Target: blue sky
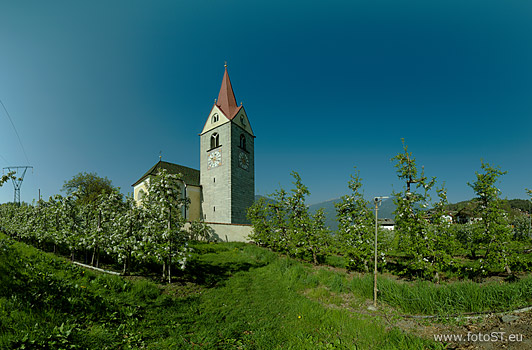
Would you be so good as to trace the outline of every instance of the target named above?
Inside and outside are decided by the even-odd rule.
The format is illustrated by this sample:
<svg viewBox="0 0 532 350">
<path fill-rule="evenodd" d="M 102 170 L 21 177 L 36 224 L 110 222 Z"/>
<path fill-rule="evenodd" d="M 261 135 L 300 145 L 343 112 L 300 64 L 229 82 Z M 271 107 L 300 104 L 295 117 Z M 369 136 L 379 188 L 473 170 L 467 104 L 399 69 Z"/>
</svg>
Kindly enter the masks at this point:
<svg viewBox="0 0 532 350">
<path fill-rule="evenodd" d="M 526 198 L 525 188 L 532 188 L 531 163 L 532 136 L 532 3 L 525 1 L 447 0 L 425 1 L 330 1 L 326 2 L 272 1 L 94 1 L 78 2 L 56 0 L 7 2 L 0 4 L 0 97 L 10 114 L 20 136 L 27 158 L 4 111 L 0 109 L 0 167 L 31 164 L 35 170 L 27 174 L 22 186 L 21 199 L 31 203 L 41 189 L 44 199 L 59 192 L 64 182 L 79 172 L 94 172 L 109 179 L 125 193 L 133 191 L 131 185 L 158 160 L 160 150 L 164 160 L 199 169 L 199 134 L 220 88 L 226 60 L 237 101 L 243 102 L 256 136 L 256 193 L 264 195 L 291 185 L 290 171 L 298 171 L 311 192 L 309 204 L 335 198 L 347 193 L 347 182 L 355 165 L 360 171 L 366 196 L 387 195 L 403 186 L 397 179 L 391 158 L 400 151 L 403 137 L 428 176 L 436 176 L 440 185 L 445 182 L 451 203 L 475 196 L 467 183 L 475 181 L 475 172 L 480 170 L 481 158 L 508 171 L 499 186 L 506 198 Z M 12 201 L 14 188 L 9 183 L 0 188 L 0 202 Z"/>
</svg>

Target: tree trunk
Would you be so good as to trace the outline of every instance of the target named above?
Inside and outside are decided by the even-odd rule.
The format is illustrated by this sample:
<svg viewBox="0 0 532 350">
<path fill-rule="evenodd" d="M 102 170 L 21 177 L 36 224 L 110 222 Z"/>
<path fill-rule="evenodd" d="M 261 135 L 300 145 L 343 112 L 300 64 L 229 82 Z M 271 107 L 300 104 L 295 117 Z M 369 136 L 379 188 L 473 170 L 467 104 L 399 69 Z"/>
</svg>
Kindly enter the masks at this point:
<svg viewBox="0 0 532 350">
<path fill-rule="evenodd" d="M 98 269 L 99 265 L 100 250 L 98 245 L 96 248 L 96 266 Z"/>
<path fill-rule="evenodd" d="M 440 278 L 439 273 L 440 272 L 436 271 L 434 277 L 434 282 L 438 284 L 439 284 Z"/>
<path fill-rule="evenodd" d="M 312 253 L 314 264 L 317 265 L 318 265 L 316 250 L 312 247 L 311 248 Z"/>
<path fill-rule="evenodd" d="M 96 245 L 95 247 L 94 245 L 93 249 L 91 261 L 91 266 L 96 266 L 94 265 L 95 257 Z"/>
<path fill-rule="evenodd" d="M 130 264 L 131 254 L 131 250 L 132 249 L 128 248 L 128 252 L 125 260 L 124 261 L 123 270 L 122 274 L 125 275 L 129 275 Z"/>
<path fill-rule="evenodd" d="M 171 284 L 171 256 L 169 256 L 168 271 L 168 283 Z"/>
<path fill-rule="evenodd" d="M 99 242 L 99 236 L 101 233 L 101 220 L 102 222 L 101 214 L 101 210 L 98 211 L 97 230 L 97 239 Z M 99 246 L 100 245 L 96 244 L 96 267 L 100 266 L 99 265 Z"/>
</svg>

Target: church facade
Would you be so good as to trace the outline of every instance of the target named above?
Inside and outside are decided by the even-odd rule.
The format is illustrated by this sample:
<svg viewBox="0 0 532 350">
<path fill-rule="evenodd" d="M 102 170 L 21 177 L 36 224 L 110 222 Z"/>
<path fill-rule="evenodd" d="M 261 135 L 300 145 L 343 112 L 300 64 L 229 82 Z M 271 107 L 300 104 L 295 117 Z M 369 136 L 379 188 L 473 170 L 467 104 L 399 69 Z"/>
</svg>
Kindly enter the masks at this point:
<svg viewBox="0 0 532 350">
<path fill-rule="evenodd" d="M 207 118 L 200 134 L 200 169 L 198 170 L 161 160 L 150 169 L 137 181 L 133 184 L 135 201 L 139 202 L 146 193 L 149 181 L 162 168 L 166 169 L 169 173 L 182 174 L 181 193 L 190 200 L 190 206 L 182 213 L 187 220 L 203 219 L 206 223 L 217 224 L 221 227 L 229 225 L 248 225 L 247 210 L 253 203 L 255 194 L 254 189 L 254 143 L 255 137 L 245 110 L 242 103 L 238 106 L 236 100 L 226 65 L 219 94 Z"/>
</svg>

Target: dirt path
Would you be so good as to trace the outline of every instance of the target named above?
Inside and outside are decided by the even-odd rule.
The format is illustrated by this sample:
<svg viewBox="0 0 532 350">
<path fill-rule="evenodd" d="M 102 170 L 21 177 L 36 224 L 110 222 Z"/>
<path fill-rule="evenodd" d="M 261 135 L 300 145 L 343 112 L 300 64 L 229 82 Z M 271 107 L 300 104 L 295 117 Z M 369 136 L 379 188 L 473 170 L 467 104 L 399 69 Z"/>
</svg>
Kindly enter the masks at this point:
<svg viewBox="0 0 532 350">
<path fill-rule="evenodd" d="M 492 314 L 477 318 L 444 320 L 427 319 L 423 320 L 408 318 L 397 318 L 390 324 L 398 327 L 412 334 L 415 334 L 424 338 L 438 341 L 448 344 L 448 349 L 530 349 L 532 350 L 532 311 L 517 313 Z"/>
</svg>

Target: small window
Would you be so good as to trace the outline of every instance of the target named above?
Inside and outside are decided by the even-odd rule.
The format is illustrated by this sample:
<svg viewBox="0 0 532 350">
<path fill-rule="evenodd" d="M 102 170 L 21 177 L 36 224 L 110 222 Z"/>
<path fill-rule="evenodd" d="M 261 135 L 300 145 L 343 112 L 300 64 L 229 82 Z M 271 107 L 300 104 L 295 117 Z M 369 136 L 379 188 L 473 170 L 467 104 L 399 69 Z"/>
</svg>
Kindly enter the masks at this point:
<svg viewBox="0 0 532 350">
<path fill-rule="evenodd" d="M 219 147 L 219 134 L 217 133 L 213 133 L 215 134 L 212 134 L 210 141 L 211 142 L 210 147 L 211 145 L 211 149 L 218 147 Z"/>
<path fill-rule="evenodd" d="M 219 119 L 219 118 L 218 114 L 214 114 L 212 117 L 211 123 L 214 123 L 218 121 Z"/>
<path fill-rule="evenodd" d="M 146 194 L 144 190 L 142 189 L 140 189 L 138 193 L 138 200 L 143 200 L 143 198 L 144 198 Z"/>
<path fill-rule="evenodd" d="M 246 139 L 244 134 L 241 134 L 240 137 L 240 148 L 244 149 L 245 151 L 246 149 Z"/>
<path fill-rule="evenodd" d="M 240 121 L 241 119 L 241 123 L 244 127 L 246 124 L 245 117 L 242 115 L 241 114 Z"/>
</svg>

